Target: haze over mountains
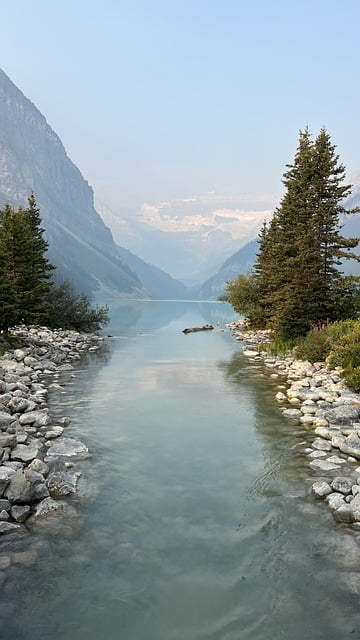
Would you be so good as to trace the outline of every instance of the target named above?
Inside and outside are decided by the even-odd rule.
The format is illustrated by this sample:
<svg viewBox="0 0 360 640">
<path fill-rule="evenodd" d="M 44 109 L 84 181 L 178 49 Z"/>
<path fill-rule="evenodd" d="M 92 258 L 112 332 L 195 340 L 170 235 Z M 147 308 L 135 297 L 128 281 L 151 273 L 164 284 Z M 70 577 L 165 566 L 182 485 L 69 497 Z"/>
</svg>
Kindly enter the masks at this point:
<svg viewBox="0 0 360 640">
<path fill-rule="evenodd" d="M 100 214 L 113 233 L 115 240 L 141 256 L 146 260 L 155 264 L 177 278 L 192 286 L 199 286 L 214 273 L 229 256 L 256 236 L 263 221 L 271 216 L 271 211 L 276 204 L 274 197 L 268 196 L 256 199 L 249 196 L 226 196 L 213 193 L 156 204 L 145 203 L 136 210 L 122 209 L 115 214 L 103 206 L 99 207 Z"/>
<path fill-rule="evenodd" d="M 168 275 L 151 265 L 147 265 L 140 259 L 116 245 L 111 234 L 94 207 L 94 197 L 92 189 L 66 154 L 63 144 L 37 108 L 21 92 L 1 69 L 0 71 L 0 204 L 7 202 L 14 206 L 26 205 L 28 197 L 33 190 L 38 204 L 49 244 L 49 257 L 58 268 L 57 273 L 59 279 L 70 278 L 79 290 L 91 293 L 140 297 L 182 297 L 187 294 L 187 289 Z M 147 275 L 141 280 L 138 274 L 141 270 Z"/>
<path fill-rule="evenodd" d="M 226 281 L 248 271 L 254 262 L 257 246 L 255 239 L 264 219 L 269 219 L 277 203 L 272 195 L 256 199 L 246 196 L 226 196 L 213 193 L 156 204 L 145 203 L 136 210 L 122 209 L 115 213 L 100 205 L 101 217 L 95 208 L 93 190 L 67 155 L 62 142 L 47 123 L 45 118 L 12 82 L 4 72 L 0 70 L 0 207 L 7 202 L 14 206 L 26 205 L 28 197 L 33 190 L 38 204 L 49 244 L 49 258 L 58 267 L 57 274 L 58 281 L 67 278 L 73 281 L 77 289 L 94 295 L 99 299 L 107 297 L 160 298 L 186 298 L 215 299 L 222 293 Z M 354 216 L 345 223 L 345 235 L 360 236 L 360 216 Z M 353 194 L 347 204 L 352 207 L 360 205 L 360 179 L 355 177 Z M 346 271 L 360 272 L 358 265 L 347 265 Z"/>
</svg>

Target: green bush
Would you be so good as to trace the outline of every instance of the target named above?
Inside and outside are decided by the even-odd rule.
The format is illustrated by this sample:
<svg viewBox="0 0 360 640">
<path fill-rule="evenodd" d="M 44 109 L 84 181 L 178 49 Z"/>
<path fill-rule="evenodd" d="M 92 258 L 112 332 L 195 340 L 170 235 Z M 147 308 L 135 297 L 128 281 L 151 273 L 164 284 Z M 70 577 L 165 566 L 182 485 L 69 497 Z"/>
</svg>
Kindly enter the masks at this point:
<svg viewBox="0 0 360 640">
<path fill-rule="evenodd" d="M 302 360 L 307 360 L 311 362 L 324 361 L 329 355 L 331 350 L 332 342 L 328 326 L 319 329 L 315 328 L 311 329 L 305 337 L 301 339 L 299 343 L 295 348 L 293 353 L 295 358 Z"/>
<path fill-rule="evenodd" d="M 333 342 L 333 348 L 329 358 L 329 366 L 332 367 L 339 366 L 345 369 L 354 369 L 360 366 L 360 322 L 357 322 L 341 337 L 337 340 Z"/>
<path fill-rule="evenodd" d="M 347 386 L 352 390 L 357 393 L 359 393 L 360 391 L 360 366 L 355 368 L 350 368 L 344 371 L 344 380 Z"/>
<path fill-rule="evenodd" d="M 108 307 L 92 307 L 90 298 L 84 294 L 76 294 L 70 281 L 64 281 L 60 286 L 53 288 L 50 294 L 50 312 L 47 324 L 52 328 L 72 329 L 82 332 L 93 332 L 97 331 L 109 322 Z"/>
</svg>

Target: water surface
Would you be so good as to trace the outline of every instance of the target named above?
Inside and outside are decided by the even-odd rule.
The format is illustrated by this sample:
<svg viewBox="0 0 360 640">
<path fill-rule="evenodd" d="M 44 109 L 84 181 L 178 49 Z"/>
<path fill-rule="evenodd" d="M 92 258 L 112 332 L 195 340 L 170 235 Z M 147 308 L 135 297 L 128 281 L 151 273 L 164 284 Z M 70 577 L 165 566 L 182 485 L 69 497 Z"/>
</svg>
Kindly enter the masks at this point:
<svg viewBox="0 0 360 640">
<path fill-rule="evenodd" d="M 283 419 L 274 401 L 277 382 L 242 357 L 241 347 L 223 327 L 233 316 L 226 304 L 125 302 L 112 305 L 112 320 L 107 350 L 83 361 L 74 374 L 63 374 L 64 393 L 53 392 L 49 398 L 54 416 L 69 415 L 73 420 L 68 433 L 85 441 L 92 451 L 92 460 L 82 462 L 81 496 L 69 501 L 77 510 L 77 518 L 37 529 L 24 539 L 13 542 L 10 535 L 1 545 L 0 557 L 31 548 L 38 558 L 30 568 L 14 564 L 3 572 L 0 636 L 2 640 L 100 640 L 217 640 L 318 639 L 337 640 L 360 637 L 359 599 L 360 585 L 360 551 L 353 535 L 335 523 L 325 507 L 314 500 L 308 490 L 314 480 L 296 446 L 309 436 L 297 424 Z M 181 329 L 210 322 L 215 324 L 215 331 L 184 335 Z"/>
</svg>

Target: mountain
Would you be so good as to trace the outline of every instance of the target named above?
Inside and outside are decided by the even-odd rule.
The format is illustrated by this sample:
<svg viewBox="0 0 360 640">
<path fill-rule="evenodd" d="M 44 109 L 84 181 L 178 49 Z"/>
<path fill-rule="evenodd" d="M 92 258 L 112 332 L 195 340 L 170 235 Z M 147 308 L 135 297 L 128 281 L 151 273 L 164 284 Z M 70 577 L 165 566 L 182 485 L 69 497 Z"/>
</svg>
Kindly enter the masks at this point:
<svg viewBox="0 0 360 640">
<path fill-rule="evenodd" d="M 235 279 L 238 274 L 247 274 L 251 269 L 256 259 L 256 255 L 258 250 L 258 243 L 254 239 L 229 257 L 223 264 L 218 271 L 203 284 L 198 291 L 197 296 L 201 299 L 217 299 L 224 291 L 226 282 Z M 360 238 L 360 216 L 357 214 L 344 216 L 343 227 L 341 233 L 346 237 L 356 237 Z M 348 209 L 360 207 L 360 179 L 359 184 L 355 180 L 352 193 L 348 199 L 344 203 L 345 208 Z M 344 260 L 341 268 L 344 273 L 360 276 L 360 264 L 354 260 Z M 353 251 L 360 255 L 360 246 Z"/>
<path fill-rule="evenodd" d="M 271 216 L 271 210 L 275 204 L 275 199 L 271 196 L 254 197 L 242 195 L 226 196 L 214 193 L 155 204 L 144 203 L 137 209 L 124 208 L 114 213 L 103 205 L 99 205 L 99 211 L 104 221 L 111 229 L 115 239 L 128 249 L 190 285 L 197 286 L 219 269 L 224 260 L 251 240 L 255 238 L 263 222 Z"/>
<path fill-rule="evenodd" d="M 149 266 L 147 275 L 147 265 L 139 259 L 139 266 L 146 281 L 146 285 L 137 272 L 135 256 L 131 257 L 132 267 L 125 260 L 125 251 L 116 245 L 111 232 L 95 209 L 93 190 L 67 155 L 62 142 L 47 123 L 45 118 L 29 99 L 25 97 L 4 72 L 0 69 L 0 206 L 7 202 L 14 206 L 26 205 L 29 194 L 33 191 L 39 208 L 49 246 L 49 258 L 58 268 L 55 276 L 59 279 L 71 279 L 77 289 L 90 293 L 140 297 L 164 297 L 165 289 L 168 296 L 173 283 L 175 291 L 181 289 L 181 285 L 166 274 Z"/>
<path fill-rule="evenodd" d="M 197 293 L 197 297 L 202 300 L 211 300 L 216 299 L 224 292 L 226 281 L 233 280 L 240 274 L 247 274 L 255 262 L 258 245 L 257 241 L 253 240 L 232 255 L 226 260 L 218 271 L 201 286 Z"/>
</svg>

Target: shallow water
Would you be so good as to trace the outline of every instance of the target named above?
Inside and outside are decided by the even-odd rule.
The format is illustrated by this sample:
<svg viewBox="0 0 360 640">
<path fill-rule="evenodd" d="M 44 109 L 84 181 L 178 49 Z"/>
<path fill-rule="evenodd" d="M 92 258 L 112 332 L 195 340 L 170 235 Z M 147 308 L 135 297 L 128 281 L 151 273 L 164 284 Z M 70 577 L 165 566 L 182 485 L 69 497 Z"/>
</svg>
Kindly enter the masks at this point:
<svg viewBox="0 0 360 640">
<path fill-rule="evenodd" d="M 313 499 L 308 491 L 314 479 L 296 445 L 308 438 L 307 431 L 282 417 L 273 399 L 279 382 L 264 375 L 262 367 L 249 364 L 241 354 L 241 347 L 222 327 L 234 316 L 225 304 L 130 302 L 113 305 L 107 350 L 86 359 L 72 375 L 63 373 L 64 392 L 52 392 L 49 403 L 55 416 L 69 415 L 73 421 L 67 432 L 87 442 L 93 459 L 81 462 L 81 495 L 69 502 L 77 509 L 77 517 L 37 528 L 25 538 L 1 540 L 0 557 L 15 559 L 13 552 L 31 550 L 29 566 L 14 563 L 1 572 L 0 640 L 100 640 L 265 640 L 342 639 L 360 637 L 360 551 L 354 535 L 334 522 L 326 507 Z M 215 331 L 183 335 L 182 328 L 214 322 Z"/>
</svg>

